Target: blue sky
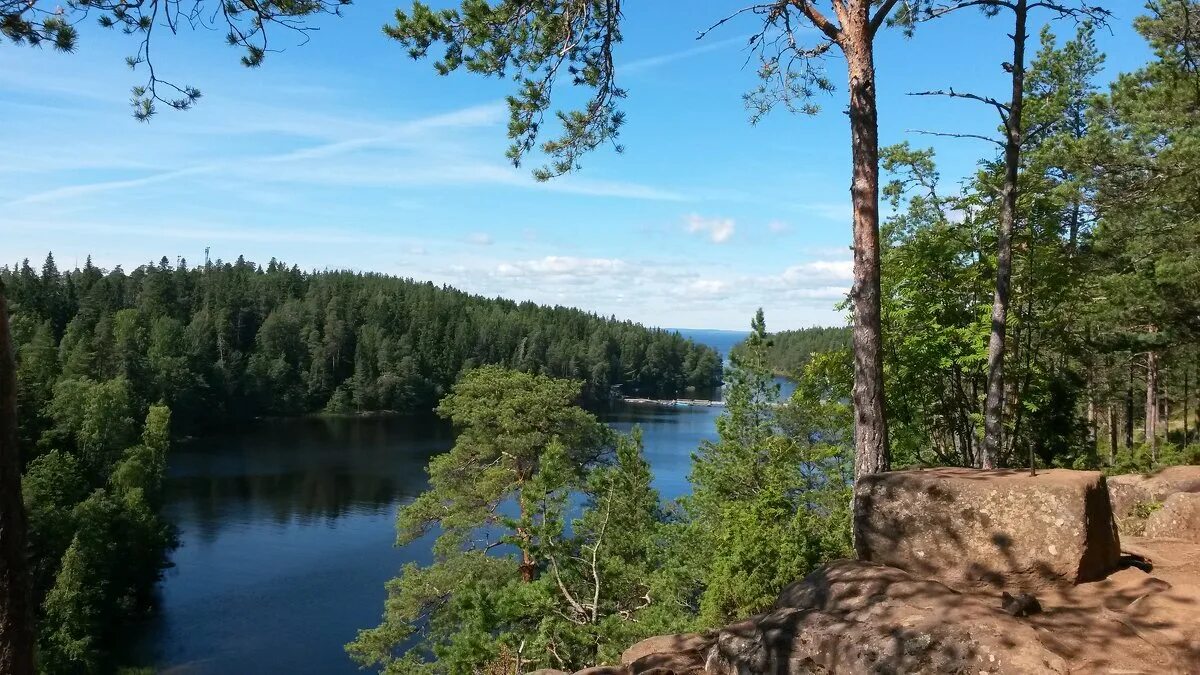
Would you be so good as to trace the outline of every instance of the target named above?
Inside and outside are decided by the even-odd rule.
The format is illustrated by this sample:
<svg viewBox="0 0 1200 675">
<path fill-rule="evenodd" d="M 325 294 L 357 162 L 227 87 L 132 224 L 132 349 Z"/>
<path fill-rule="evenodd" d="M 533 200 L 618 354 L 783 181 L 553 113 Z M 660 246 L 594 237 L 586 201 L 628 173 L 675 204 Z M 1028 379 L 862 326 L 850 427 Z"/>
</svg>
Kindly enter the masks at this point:
<svg viewBox="0 0 1200 675">
<path fill-rule="evenodd" d="M 603 150 L 586 158 L 583 172 L 540 185 L 504 160 L 507 82 L 468 76 L 437 77 L 427 62 L 413 62 L 380 32 L 395 4 L 361 0 L 340 19 L 322 20 L 311 41 L 268 56 L 262 69 L 246 70 L 216 32 L 160 34 L 155 45 L 156 67 L 168 78 L 199 87 L 205 95 L 191 112 L 163 111 L 148 125 L 129 116 L 128 91 L 140 78 L 123 64 L 133 45 L 127 36 L 86 26 L 76 54 L 0 45 L 0 261 L 39 261 L 51 250 L 64 268 L 91 256 L 100 266 L 133 266 L 165 256 L 199 262 L 209 246 L 213 258 L 280 259 L 307 269 L 352 268 L 427 279 L 479 293 L 576 306 L 654 325 L 701 328 L 743 328 L 760 305 L 772 330 L 843 321 L 834 307 L 849 287 L 849 150 L 843 88 L 827 99 L 816 118 L 776 113 L 751 126 L 740 95 L 756 83 L 743 46 L 755 19 L 731 23 L 697 43 L 697 32 L 741 5 L 713 0 L 679 5 L 649 0 L 626 3 L 625 41 L 618 50 L 619 81 L 628 91 L 622 155 Z M 979 142 L 915 136 L 912 129 L 991 133 L 995 112 L 969 102 L 904 96 L 906 92 L 949 86 L 1003 97 L 1006 84 L 1000 62 L 1009 60 L 1005 21 L 966 12 L 922 28 L 912 41 L 888 31 L 877 45 L 881 141 L 934 145 L 946 178 L 963 177 L 991 147 Z M 1135 68 L 1149 57 L 1144 44 L 1128 25 L 1142 3 L 1124 0 L 1108 3 L 1118 17 L 1097 39 L 1108 56 L 1106 77 Z M 826 65 L 835 83 L 842 84 L 843 64 L 834 57 Z M 1058 23 L 1056 33 L 1074 33 L 1072 24 Z"/>
</svg>

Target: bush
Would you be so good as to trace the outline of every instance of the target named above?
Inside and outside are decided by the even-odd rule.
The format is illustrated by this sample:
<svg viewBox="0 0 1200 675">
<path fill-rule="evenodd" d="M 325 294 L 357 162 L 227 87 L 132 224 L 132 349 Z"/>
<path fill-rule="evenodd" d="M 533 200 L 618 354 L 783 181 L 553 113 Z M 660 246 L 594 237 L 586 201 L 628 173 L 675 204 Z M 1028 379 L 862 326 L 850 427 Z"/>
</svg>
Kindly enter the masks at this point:
<svg viewBox="0 0 1200 675">
<path fill-rule="evenodd" d="M 1141 444 L 1129 449 L 1121 449 L 1114 458 L 1113 464 L 1104 471 L 1110 475 L 1134 473 L 1150 473 L 1158 469 L 1168 466 L 1200 464 L 1200 444 L 1193 444 L 1183 447 L 1170 443 L 1162 443 L 1157 450 L 1157 461 L 1154 461 L 1154 454 L 1148 445 Z"/>
</svg>

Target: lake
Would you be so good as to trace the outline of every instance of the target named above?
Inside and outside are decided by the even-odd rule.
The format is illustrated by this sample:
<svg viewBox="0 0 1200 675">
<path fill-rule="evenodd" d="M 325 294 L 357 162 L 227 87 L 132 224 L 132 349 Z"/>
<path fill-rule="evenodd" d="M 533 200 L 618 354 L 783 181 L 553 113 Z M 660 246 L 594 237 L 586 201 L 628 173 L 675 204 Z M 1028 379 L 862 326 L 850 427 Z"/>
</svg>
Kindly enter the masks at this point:
<svg viewBox="0 0 1200 675">
<path fill-rule="evenodd" d="M 138 652 L 158 670 L 180 674 L 239 673 L 358 673 L 342 648 L 360 628 L 376 626 L 383 610 L 384 585 L 407 561 L 429 561 L 431 538 L 395 548 L 394 516 L 398 507 L 416 497 L 427 485 L 424 468 L 429 458 L 453 445 L 451 427 L 432 416 L 379 416 L 373 417 L 266 420 L 177 444 L 168 461 L 166 517 L 179 529 L 180 544 L 160 586 L 160 608 L 145 630 Z M 600 417 L 621 432 L 640 424 L 656 487 L 665 500 L 687 493 L 691 454 L 702 440 L 715 438 L 714 421 L 721 409 L 618 406 Z M 725 354 L 746 333 L 727 331 L 681 331 Z"/>
</svg>

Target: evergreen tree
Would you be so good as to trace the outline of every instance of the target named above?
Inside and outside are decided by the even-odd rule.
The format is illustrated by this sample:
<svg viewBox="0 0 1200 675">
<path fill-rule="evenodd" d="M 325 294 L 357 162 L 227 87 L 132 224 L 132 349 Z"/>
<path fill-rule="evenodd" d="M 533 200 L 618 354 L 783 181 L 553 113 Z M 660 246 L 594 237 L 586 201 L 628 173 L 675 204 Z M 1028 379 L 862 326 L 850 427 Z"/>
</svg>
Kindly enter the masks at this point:
<svg viewBox="0 0 1200 675">
<path fill-rule="evenodd" d="M 735 355 L 728 378 L 725 413 L 717 420 L 718 441 L 704 442 L 693 460 L 692 494 L 681 501 L 686 520 L 677 530 L 676 580 L 673 590 L 681 603 L 694 602 L 699 625 L 712 626 L 768 608 L 785 585 L 802 577 L 820 563 L 849 554 L 849 514 L 849 426 L 826 426 L 835 419 L 816 410 L 831 392 L 818 385 L 823 359 L 812 361 L 793 402 L 783 407 L 768 364 L 769 341 L 761 309 L 751 324 L 752 332 Z M 836 393 L 845 398 L 848 387 Z"/>
<path fill-rule="evenodd" d="M 649 582 L 662 549 L 657 543 L 661 513 L 638 431 L 611 444 L 611 432 L 575 404 L 583 383 L 484 366 L 465 375 L 438 409 L 462 429 L 453 448 L 430 462 L 430 489 L 400 511 L 397 519 L 400 543 L 408 543 L 436 529 L 438 533 L 432 565 L 408 564 L 390 584 L 381 626 L 363 631 L 346 649 L 358 663 L 392 673 L 522 672 L 539 667 L 575 669 L 616 659 L 629 642 L 649 635 L 662 625 L 652 620 Z M 568 522 L 575 492 L 582 498 L 582 513 L 569 528 Z M 398 654 L 401 645 L 411 644 L 420 629 L 421 645 Z"/>
</svg>

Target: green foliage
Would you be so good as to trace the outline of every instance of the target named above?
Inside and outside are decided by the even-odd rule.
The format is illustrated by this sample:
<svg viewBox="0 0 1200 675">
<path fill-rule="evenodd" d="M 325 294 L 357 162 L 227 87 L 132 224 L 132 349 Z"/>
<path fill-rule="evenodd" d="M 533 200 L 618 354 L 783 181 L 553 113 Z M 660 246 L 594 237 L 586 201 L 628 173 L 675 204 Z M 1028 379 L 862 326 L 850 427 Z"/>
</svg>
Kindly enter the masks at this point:
<svg viewBox="0 0 1200 675">
<path fill-rule="evenodd" d="M 1105 468 L 1106 473 L 1113 475 L 1134 473 L 1149 474 L 1165 466 L 1182 465 L 1200 465 L 1200 443 L 1182 447 L 1169 443 L 1161 444 L 1155 449 L 1144 443 L 1128 448 L 1124 448 L 1117 452 L 1111 465 Z"/>
<path fill-rule="evenodd" d="M 467 545 L 469 537 L 481 527 L 500 525 L 516 531 L 514 543 L 531 557 L 535 555 L 537 522 L 537 505 L 523 501 L 528 486 L 538 501 L 557 491 L 599 456 L 608 440 L 606 430 L 591 414 L 575 406 L 582 384 L 488 366 L 469 372 L 438 407 L 439 413 L 461 429 L 452 449 L 429 462 L 430 489 L 400 511 L 397 519 L 400 545 L 416 539 L 436 525 L 442 530 L 434 550 L 444 555 Z M 503 500 L 516 497 L 521 503 L 521 514 L 516 521 L 498 510 Z M 548 473 L 542 459 L 548 456 L 551 460 Z"/>
<path fill-rule="evenodd" d="M 768 363 L 769 344 L 761 309 L 752 323 L 752 333 L 734 357 L 726 392 L 726 412 L 717 421 L 719 440 L 702 444 L 692 463 L 692 494 L 681 501 L 684 519 L 678 530 L 681 541 L 675 590 L 679 602 L 692 605 L 700 625 L 713 626 L 769 607 L 782 588 L 823 562 L 849 554 L 850 459 L 846 437 L 848 382 L 848 362 L 843 351 L 836 367 L 827 356 L 810 360 L 791 402 L 782 406 Z"/>
<path fill-rule="evenodd" d="M 63 441 L 73 442 L 88 470 L 94 472 L 103 472 L 115 459 L 114 454 L 133 442 L 138 431 L 134 416 L 137 403 L 131 399 L 131 386 L 128 380 L 120 377 L 108 381 L 96 382 L 87 378 L 62 380 L 55 387 L 54 397 L 49 406 L 49 414 L 55 423 L 43 439 L 43 445 Z"/>
<path fill-rule="evenodd" d="M 1161 509 L 1163 505 L 1162 502 L 1150 501 L 1152 502 L 1139 502 L 1133 505 L 1131 512 L 1131 517 L 1142 519 L 1146 519 L 1155 512 Z"/>
<path fill-rule="evenodd" d="M 232 418 L 313 412 L 416 411 L 431 409 L 461 373 L 481 364 L 498 364 L 530 372 L 585 381 L 584 398 L 592 402 L 608 401 L 614 386 L 628 394 L 664 398 L 713 389 L 720 381 L 718 354 L 672 333 L 562 308 L 483 298 L 404 279 L 339 272 L 306 274 L 273 261 L 264 268 L 242 260 L 191 269 L 182 260 L 174 267 L 164 260 L 127 273 L 119 269 L 106 274 L 90 265 L 63 274 L 52 268 L 40 275 L 26 264 L 0 272 L 10 291 L 20 355 L 18 377 L 31 408 L 44 416 L 22 424 L 29 443 L 47 427 L 75 435 L 83 399 L 92 391 L 82 383 L 125 378 L 129 405 L 140 408 L 161 401 L 171 406 L 177 427 L 187 432 Z M 60 406 L 47 405 L 57 386 L 73 387 L 74 399 L 63 393 Z M 63 407 L 56 426 L 52 411 Z"/>
<path fill-rule="evenodd" d="M 173 543 L 173 533 L 158 515 L 166 456 L 170 443 L 170 410 L 164 406 L 149 406 L 140 435 L 132 416 L 140 414 L 130 397 L 130 382 L 121 377 L 112 380 L 66 379 L 54 387 L 54 398 L 46 405 L 53 424 L 35 443 L 42 452 L 29 462 L 22 479 L 22 493 L 28 517 L 34 599 L 39 607 L 38 668 L 45 673 L 99 673 L 113 670 L 112 649 L 127 639 L 131 622 L 150 608 L 153 587 L 166 563 L 166 553 Z"/>
<path fill-rule="evenodd" d="M 844 327 L 815 327 L 809 328 L 771 333 L 766 354 L 767 364 L 773 373 L 780 376 L 791 377 L 798 376 L 812 357 L 816 354 L 849 348 L 851 341 L 851 329 Z M 733 349 L 734 354 L 745 348 L 743 342 Z"/>
<path fill-rule="evenodd" d="M 997 193 L 1004 164 L 997 158 L 981 161 L 979 173 L 954 196 L 943 194 L 932 150 L 915 150 L 906 143 L 884 149 L 882 166 L 893 178 L 882 192 L 897 212 L 883 228 L 883 305 L 891 437 L 897 464 L 978 465 L 981 457 L 983 411 L 996 263 L 996 233 L 1001 212 Z M 1070 465 L 1090 452 L 1081 414 L 1090 366 L 1078 317 L 1084 298 L 1084 260 L 1077 254 L 1084 221 L 1085 180 L 1079 175 L 1078 148 L 1088 130 L 1082 116 L 1100 60 L 1088 26 L 1059 48 L 1051 32 L 1043 31 L 1041 49 L 1029 68 L 1025 95 L 1032 132 L 1026 136 L 1019 182 L 1021 220 L 1013 235 L 1014 256 L 1004 375 L 1011 393 L 1006 404 L 1001 464 L 1026 466 L 1032 453 L 1041 465 Z"/>
<path fill-rule="evenodd" d="M 378 627 L 363 631 L 346 649 L 359 664 L 392 673 L 522 672 L 539 668 L 574 669 L 618 661 L 622 649 L 645 636 L 711 627 L 770 606 L 782 588 L 825 561 L 850 555 L 850 362 L 848 349 L 817 354 L 803 367 L 793 399 L 783 404 L 767 363 L 769 343 L 761 310 L 753 320 L 753 333 L 734 355 L 717 442 L 704 444 L 694 459 L 692 495 L 667 508 L 660 503 L 642 449 L 640 429 L 610 445 L 611 435 L 587 413 L 573 406 L 581 385 L 489 366 L 468 373 L 438 408 L 462 430 L 453 449 L 430 462 L 430 490 L 402 509 L 397 521 L 400 544 L 438 531 L 433 564 L 408 566 L 389 585 L 383 620 Z"/>
<path fill-rule="evenodd" d="M 404 45 L 413 59 L 425 58 L 435 42 L 444 45 L 444 52 L 433 68 L 443 76 L 461 68 L 471 73 L 513 79 L 517 92 L 507 97 L 510 117 L 507 133 L 512 142 L 506 156 L 516 165 L 537 146 L 551 161 L 533 173 L 540 181 L 576 169 L 583 154 L 605 144 L 615 144 L 625 117 L 616 105 L 626 92 L 615 84 L 614 47 L 623 40 L 619 29 L 620 5 L 609 0 L 507 0 L 494 4 L 478 0 L 463 0 L 461 7 L 435 10 L 423 2 L 414 2 L 411 11 L 396 10 L 394 23 L 384 27 L 385 34 Z M 553 112 L 562 134 L 537 145 L 550 106 L 554 88 L 561 77 L 588 92 L 585 103 L 578 108 Z"/>
<path fill-rule="evenodd" d="M 127 0 L 79 0 L 58 4 L 35 0 L 0 0 L 0 37 L 17 45 L 48 46 L 63 52 L 75 52 L 80 36 L 77 26 L 93 16 L 101 28 L 116 30 L 133 37 L 136 49 L 124 62 L 132 70 L 144 65 L 148 75 L 143 84 L 132 87 L 131 104 L 135 119 L 146 121 L 154 114 L 159 103 L 178 110 L 189 109 L 201 96 L 199 89 L 159 79 L 151 62 L 151 48 L 156 29 L 176 32 L 179 26 L 225 27 L 225 43 L 245 51 L 240 62 L 247 67 L 259 67 L 268 49 L 268 34 L 293 32 L 302 35 L 316 28 L 305 23 L 312 15 L 336 14 L 352 0 L 261 0 L 248 4 L 215 0 L 183 4 L 166 0 L 131 2 Z"/>
<path fill-rule="evenodd" d="M 432 565 L 409 564 L 389 586 L 381 626 L 363 631 L 346 649 L 360 665 L 381 667 L 385 672 L 474 673 L 496 668 L 509 672 L 545 667 L 573 669 L 615 658 L 630 641 L 650 634 L 662 624 L 636 619 L 651 607 L 649 580 L 660 561 L 662 548 L 656 543 L 662 517 L 638 431 L 611 444 L 611 432 L 575 404 L 581 384 L 489 366 L 469 372 L 438 408 L 461 429 L 454 448 L 430 461 L 430 490 L 402 509 L 396 521 L 401 544 L 438 529 Z M 580 518 L 566 525 L 572 494 L 583 498 Z M 399 652 L 415 638 L 422 629 L 420 648 Z"/>
</svg>

